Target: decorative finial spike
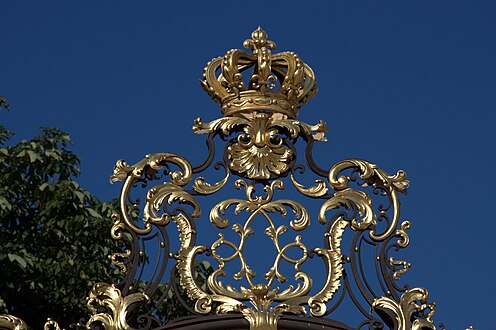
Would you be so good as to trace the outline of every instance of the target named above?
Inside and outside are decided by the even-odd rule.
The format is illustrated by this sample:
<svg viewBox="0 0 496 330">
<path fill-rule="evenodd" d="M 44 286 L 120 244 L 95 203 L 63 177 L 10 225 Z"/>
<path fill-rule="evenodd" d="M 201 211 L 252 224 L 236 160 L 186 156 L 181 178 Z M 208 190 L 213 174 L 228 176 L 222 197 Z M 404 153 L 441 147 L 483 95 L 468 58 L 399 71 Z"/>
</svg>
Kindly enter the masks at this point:
<svg viewBox="0 0 496 330">
<path fill-rule="evenodd" d="M 252 32 L 251 37 L 253 39 L 248 39 L 244 41 L 243 46 L 246 48 L 251 48 L 251 49 L 254 53 L 258 50 L 263 48 L 266 47 L 272 50 L 276 48 L 276 44 L 272 41 L 268 40 L 268 34 L 259 26 L 257 29 Z"/>
</svg>

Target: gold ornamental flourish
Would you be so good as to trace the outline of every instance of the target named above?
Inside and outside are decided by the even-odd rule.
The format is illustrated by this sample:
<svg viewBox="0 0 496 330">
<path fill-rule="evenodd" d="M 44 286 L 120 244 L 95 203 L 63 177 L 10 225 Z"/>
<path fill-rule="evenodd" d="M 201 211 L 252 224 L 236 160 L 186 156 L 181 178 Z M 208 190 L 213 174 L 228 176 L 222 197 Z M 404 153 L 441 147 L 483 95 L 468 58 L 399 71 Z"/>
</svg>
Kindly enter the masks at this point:
<svg viewBox="0 0 496 330">
<path fill-rule="evenodd" d="M 99 323 L 103 325 L 104 329 L 109 330 L 129 329 L 130 327 L 127 322 L 127 315 L 132 305 L 150 300 L 145 293 L 133 293 L 123 297 L 121 292 L 116 286 L 105 283 L 96 283 L 89 295 L 88 304 L 87 302 L 88 308 L 92 311 L 92 315 L 86 325 L 87 329 L 91 329 L 91 325 L 95 323 Z M 100 312 L 100 308 L 108 309 L 111 313 Z"/>
<path fill-rule="evenodd" d="M 115 166 L 113 174 L 110 179 L 111 184 L 117 181 L 125 180 L 123 186 L 120 196 L 121 215 L 114 215 L 114 225 L 112 230 L 115 239 L 117 230 L 122 227 L 122 221 L 135 232 L 142 235 L 149 233 L 152 229 L 152 223 L 154 220 L 158 224 L 167 224 L 169 220 L 168 214 L 164 214 L 164 217 L 159 219 L 156 214 L 153 209 L 157 210 L 157 203 L 154 204 L 158 191 L 162 192 L 158 195 L 162 197 L 158 204 L 167 196 L 169 204 L 178 199 L 183 200 L 187 199 L 190 203 L 195 204 L 194 199 L 186 196 L 180 187 L 190 182 L 192 174 L 192 168 L 188 161 L 180 156 L 169 153 L 159 153 L 148 155 L 139 162 L 129 167 L 124 160 L 118 160 Z M 168 164 L 173 164 L 179 167 L 180 170 L 169 173 L 172 183 L 166 183 L 162 186 L 151 189 L 147 197 L 147 207 L 145 212 L 144 227 L 138 227 L 129 214 L 128 209 L 128 204 L 129 194 L 133 186 L 140 180 L 151 180 L 156 178 L 158 173 L 164 170 L 164 166 Z M 199 208 L 195 208 L 195 212 L 199 212 Z M 133 207 L 139 207 L 135 203 Z"/>
<path fill-rule="evenodd" d="M 393 329 L 402 330 L 435 330 L 436 328 L 431 319 L 435 310 L 435 304 L 431 304 L 427 303 L 429 295 L 427 290 L 420 288 L 413 288 L 415 289 L 408 290 L 402 295 L 399 302 L 398 302 L 386 297 L 376 298 L 372 305 L 372 309 L 379 312 L 388 310 L 395 316 L 394 320 L 391 320 Z M 421 314 L 426 312 L 426 314 Z"/>
<path fill-rule="evenodd" d="M 349 176 L 339 174 L 348 169 L 357 170 L 361 179 L 366 180 L 365 184 L 370 184 L 374 187 L 384 187 L 389 193 L 394 211 L 393 217 L 391 223 L 386 230 L 381 234 L 377 234 L 374 229 L 370 233 L 370 237 L 377 241 L 383 240 L 392 234 L 396 229 L 399 219 L 399 212 L 400 208 L 399 201 L 398 192 L 405 194 L 410 184 L 406 177 L 406 173 L 400 169 L 395 175 L 390 175 L 376 165 L 360 159 L 348 159 L 337 163 L 330 169 L 328 177 L 330 185 L 336 190 L 342 190 L 347 188 L 351 180 Z"/>
<path fill-rule="evenodd" d="M 4 314 L 0 314 L 0 329 L 19 330 L 27 330 L 28 328 L 26 323 L 21 319 L 12 315 Z"/>
<path fill-rule="evenodd" d="M 325 141 L 324 134 L 327 130 L 325 123 L 321 121 L 315 125 L 311 125 L 292 119 L 280 119 L 265 113 L 254 113 L 248 117 L 226 117 L 215 120 L 209 123 L 205 123 L 199 118 L 195 120 L 193 131 L 198 134 L 210 134 L 216 132 L 229 136 L 238 129 L 244 131 L 237 138 L 235 143 L 229 146 L 227 151 L 230 169 L 238 173 L 244 174 L 251 179 L 267 179 L 281 175 L 289 170 L 290 162 L 294 156 L 294 151 L 284 144 L 285 138 L 279 135 L 285 130 L 290 138 L 295 139 L 301 134 L 308 136 L 319 134 L 317 139 Z"/>
</svg>

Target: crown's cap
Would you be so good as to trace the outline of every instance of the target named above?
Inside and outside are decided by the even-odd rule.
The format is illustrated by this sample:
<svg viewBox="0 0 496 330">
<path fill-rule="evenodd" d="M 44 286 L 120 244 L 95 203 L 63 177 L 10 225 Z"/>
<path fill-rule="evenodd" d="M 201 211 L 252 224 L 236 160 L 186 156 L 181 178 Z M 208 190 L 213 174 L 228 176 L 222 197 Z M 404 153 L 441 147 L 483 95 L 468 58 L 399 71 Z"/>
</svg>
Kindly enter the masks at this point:
<svg viewBox="0 0 496 330">
<path fill-rule="evenodd" d="M 216 58 L 209 62 L 205 68 L 201 84 L 205 91 L 221 106 L 221 110 L 224 116 L 231 116 L 238 113 L 249 113 L 255 111 L 272 112 L 284 114 L 290 118 L 296 118 L 299 110 L 317 91 L 315 76 L 311 68 L 301 60 L 299 56 L 292 52 L 270 53 L 277 45 L 268 39 L 267 33 L 259 27 L 252 34 L 252 39 L 245 40 L 243 44 L 245 48 L 251 48 L 252 54 L 236 49 L 230 50 L 222 57 Z"/>
</svg>

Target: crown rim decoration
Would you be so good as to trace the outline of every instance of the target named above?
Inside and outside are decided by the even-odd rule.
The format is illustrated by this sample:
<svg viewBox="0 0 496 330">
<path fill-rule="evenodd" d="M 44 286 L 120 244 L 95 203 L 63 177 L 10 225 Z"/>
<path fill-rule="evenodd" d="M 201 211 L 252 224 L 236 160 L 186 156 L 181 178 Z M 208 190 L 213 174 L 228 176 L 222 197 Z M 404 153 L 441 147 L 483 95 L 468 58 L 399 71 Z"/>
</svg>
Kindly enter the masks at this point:
<svg viewBox="0 0 496 330">
<path fill-rule="evenodd" d="M 252 55 L 240 49 L 231 49 L 224 56 L 215 58 L 208 63 L 204 70 L 203 77 L 200 82 L 203 88 L 211 97 L 214 101 L 221 105 L 221 110 L 224 116 L 232 116 L 239 113 L 247 113 L 255 111 L 274 112 L 283 114 L 290 118 L 296 118 L 301 107 L 317 93 L 315 74 L 311 68 L 306 64 L 293 52 L 284 52 L 272 54 L 271 50 L 276 48 L 275 42 L 269 40 L 266 32 L 259 27 L 251 35 L 252 39 L 244 40 L 243 47 L 252 49 Z M 243 80 L 243 75 L 253 68 L 247 84 Z M 278 82 L 279 88 L 275 89 Z"/>
</svg>

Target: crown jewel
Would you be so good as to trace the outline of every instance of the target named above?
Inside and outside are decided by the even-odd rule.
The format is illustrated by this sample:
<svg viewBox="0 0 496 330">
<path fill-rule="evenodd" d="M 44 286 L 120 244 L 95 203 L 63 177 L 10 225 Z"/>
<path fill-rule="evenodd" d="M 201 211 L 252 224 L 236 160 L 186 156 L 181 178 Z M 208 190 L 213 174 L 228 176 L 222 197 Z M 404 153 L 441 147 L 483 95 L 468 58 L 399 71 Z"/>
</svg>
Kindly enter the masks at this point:
<svg viewBox="0 0 496 330">
<path fill-rule="evenodd" d="M 314 73 L 310 67 L 301 60 L 299 56 L 292 52 L 271 53 L 276 47 L 275 43 L 269 40 L 266 32 L 259 27 L 251 35 L 252 39 L 245 40 L 243 44 L 245 48 L 251 48 L 252 54 L 236 49 L 229 50 L 223 57 L 216 58 L 209 62 L 205 68 L 201 84 L 205 91 L 221 106 L 221 110 L 224 116 L 231 116 L 238 113 L 250 113 L 254 111 L 273 112 L 280 113 L 291 118 L 296 118 L 299 110 L 308 100 L 316 94 L 317 90 Z"/>
</svg>

